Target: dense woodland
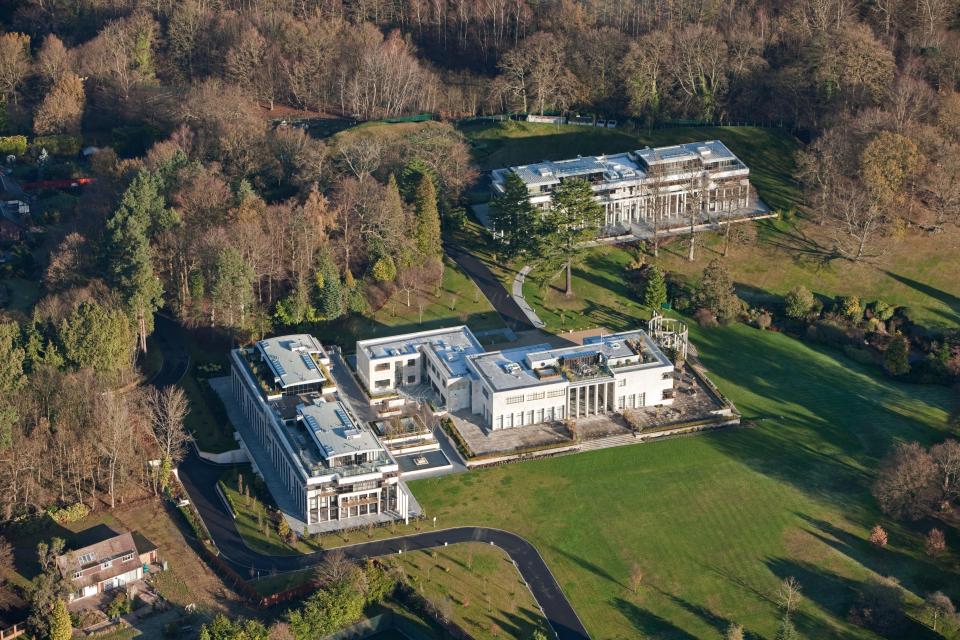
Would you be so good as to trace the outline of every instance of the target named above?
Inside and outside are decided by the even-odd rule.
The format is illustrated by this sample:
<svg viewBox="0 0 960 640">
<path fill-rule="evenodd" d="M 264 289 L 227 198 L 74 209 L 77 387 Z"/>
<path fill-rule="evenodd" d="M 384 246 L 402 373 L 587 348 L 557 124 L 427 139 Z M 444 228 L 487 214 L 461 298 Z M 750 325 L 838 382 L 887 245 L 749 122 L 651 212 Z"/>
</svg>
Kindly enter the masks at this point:
<svg viewBox="0 0 960 640">
<path fill-rule="evenodd" d="M 934 233 L 960 221 L 960 49 L 958 3 L 948 0 L 793 0 L 785 2 L 697 0 L 507 0 L 246 1 L 18 0 L 0 8 L 0 128 L 8 141 L 20 135 L 77 150 L 81 141 L 101 147 L 82 170 L 97 180 L 56 228 L 42 276 L 42 296 L 29 318 L 8 318 L 0 331 L 0 450 L 0 514 L 5 519 L 77 502 L 110 504 L 158 487 L 146 460 L 174 461 L 177 447 L 163 446 L 156 399 L 115 390 L 132 382 L 157 310 L 164 309 L 189 326 L 216 327 L 243 341 L 277 329 L 369 312 L 396 290 L 416 291 L 438 282 L 443 270 L 441 233 L 463 218 L 464 193 L 478 178 L 462 135 L 446 121 L 406 130 L 387 140 L 361 128 L 326 140 L 271 120 L 302 114 L 374 119 L 428 111 L 447 119 L 491 113 L 568 110 L 614 116 L 648 127 L 676 118 L 716 121 L 747 119 L 780 123 L 812 141 L 799 158 L 808 216 L 831 231 L 836 256 L 856 260 L 876 255 L 904 233 Z M 22 161 L 36 164 L 39 151 L 31 144 Z"/>
</svg>

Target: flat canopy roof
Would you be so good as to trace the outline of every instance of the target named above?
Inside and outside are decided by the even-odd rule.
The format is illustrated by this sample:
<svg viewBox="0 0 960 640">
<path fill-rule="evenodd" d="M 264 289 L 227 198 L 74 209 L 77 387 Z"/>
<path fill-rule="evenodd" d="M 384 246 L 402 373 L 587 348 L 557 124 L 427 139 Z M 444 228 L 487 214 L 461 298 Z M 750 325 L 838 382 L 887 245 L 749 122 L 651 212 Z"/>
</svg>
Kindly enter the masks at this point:
<svg viewBox="0 0 960 640">
<path fill-rule="evenodd" d="M 257 346 L 275 377 L 280 381 L 279 386 L 284 389 L 291 386 L 326 382 L 326 378 L 313 358 L 313 354 L 323 355 L 322 345 L 311 334 L 294 334 L 259 340 Z"/>
<path fill-rule="evenodd" d="M 495 178 L 502 177 L 508 171 L 515 173 L 527 186 L 556 184 L 566 178 L 602 174 L 605 181 L 614 182 L 625 180 L 644 180 L 647 176 L 647 168 L 652 165 L 665 164 L 687 160 L 701 160 L 706 164 L 728 160 L 739 160 L 721 140 L 711 140 L 663 147 L 639 149 L 631 152 L 534 163 L 527 165 L 514 166 L 507 169 L 497 169 L 493 171 Z"/>
<path fill-rule="evenodd" d="M 298 411 L 305 428 L 315 442 L 324 458 L 328 460 L 338 457 L 373 451 L 382 451 L 383 447 L 369 429 L 356 421 L 344 403 L 340 401 L 333 402 L 320 402 L 301 406 Z"/>
<path fill-rule="evenodd" d="M 483 351 L 482 346 L 467 326 L 461 326 L 360 341 L 357 342 L 357 351 L 363 350 L 370 360 L 416 354 L 421 346 L 428 349 L 439 359 L 454 377 L 461 377 L 467 374 L 466 357 Z"/>
</svg>

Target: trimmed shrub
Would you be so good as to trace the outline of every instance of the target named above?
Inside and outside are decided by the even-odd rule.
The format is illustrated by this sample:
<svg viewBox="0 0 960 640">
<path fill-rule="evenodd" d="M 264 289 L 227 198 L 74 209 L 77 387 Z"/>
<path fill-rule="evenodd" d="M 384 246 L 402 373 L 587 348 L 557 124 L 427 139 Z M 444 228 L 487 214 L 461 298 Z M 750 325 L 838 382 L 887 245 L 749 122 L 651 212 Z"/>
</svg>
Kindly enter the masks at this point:
<svg viewBox="0 0 960 640">
<path fill-rule="evenodd" d="M 90 508 L 82 502 L 79 502 L 63 508 L 53 507 L 48 508 L 47 512 L 54 521 L 62 524 L 76 522 L 86 517 L 90 512 Z"/>
<path fill-rule="evenodd" d="M 17 156 L 21 156 L 25 154 L 27 149 L 28 143 L 26 136 L 20 135 L 0 137 L 0 155 L 6 156 L 12 154 Z"/>
<path fill-rule="evenodd" d="M 75 156 L 79 154 L 81 148 L 82 142 L 80 135 L 63 134 L 61 135 L 39 136 L 34 138 L 31 147 L 39 153 L 40 149 L 46 149 L 50 155 L 61 156 Z"/>
</svg>

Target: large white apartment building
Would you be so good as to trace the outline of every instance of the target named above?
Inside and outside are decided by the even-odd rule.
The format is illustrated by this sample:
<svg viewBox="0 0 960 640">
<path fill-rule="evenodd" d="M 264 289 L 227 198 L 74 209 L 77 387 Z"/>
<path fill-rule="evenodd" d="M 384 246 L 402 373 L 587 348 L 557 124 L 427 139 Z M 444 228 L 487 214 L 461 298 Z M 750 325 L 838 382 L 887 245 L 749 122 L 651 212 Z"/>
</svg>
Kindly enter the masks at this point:
<svg viewBox="0 0 960 640">
<path fill-rule="evenodd" d="M 311 335 L 289 335 L 260 341 L 251 347 L 231 351 L 233 393 L 250 427 L 238 431 L 258 470 L 268 481 L 281 484 L 284 496 L 274 495 L 282 508 L 285 495 L 291 497 L 290 513 L 308 526 L 335 523 L 340 527 L 352 526 L 351 519 L 363 516 L 405 517 L 409 496 L 399 479 L 398 465 L 368 426 L 358 421 L 350 407 L 334 395 L 335 387 L 329 373 L 330 362 L 320 343 Z"/>
<path fill-rule="evenodd" d="M 480 416 L 482 425 L 494 430 L 620 411 L 647 406 L 672 404 L 674 365 L 647 334 L 640 330 L 586 339 L 584 344 L 554 349 L 545 344 L 485 353 L 467 326 L 449 328 L 357 342 L 357 374 L 368 388 L 386 393 L 426 383 L 438 395 L 441 404 L 451 411 L 467 410 Z"/>
<path fill-rule="evenodd" d="M 588 181 L 605 212 L 604 229 L 611 233 L 639 224 L 651 224 L 656 216 L 657 224 L 667 224 L 689 216 L 692 208 L 705 218 L 731 217 L 752 212 L 756 207 L 751 201 L 748 167 L 720 141 L 713 140 L 658 148 L 647 148 L 623 153 L 537 163 L 492 170 L 491 177 L 493 196 L 503 193 L 507 177 L 511 173 L 517 175 L 527 187 L 533 204 L 542 209 L 548 208 L 553 190 L 567 178 L 582 178 Z"/>
</svg>

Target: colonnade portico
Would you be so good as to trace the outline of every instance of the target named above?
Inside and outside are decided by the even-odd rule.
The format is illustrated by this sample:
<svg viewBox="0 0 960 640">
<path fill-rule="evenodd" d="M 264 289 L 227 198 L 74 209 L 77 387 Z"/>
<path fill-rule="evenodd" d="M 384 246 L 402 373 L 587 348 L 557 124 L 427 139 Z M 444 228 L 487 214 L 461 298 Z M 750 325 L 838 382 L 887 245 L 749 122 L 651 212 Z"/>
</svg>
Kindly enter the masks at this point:
<svg viewBox="0 0 960 640">
<path fill-rule="evenodd" d="M 571 387 L 568 391 L 568 418 L 575 419 L 585 416 L 605 414 L 614 410 L 615 383 L 611 381 L 605 381 L 592 384 Z"/>
</svg>

